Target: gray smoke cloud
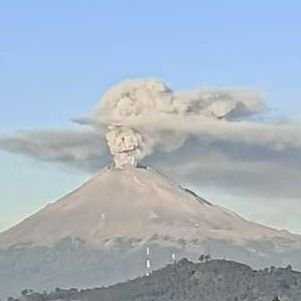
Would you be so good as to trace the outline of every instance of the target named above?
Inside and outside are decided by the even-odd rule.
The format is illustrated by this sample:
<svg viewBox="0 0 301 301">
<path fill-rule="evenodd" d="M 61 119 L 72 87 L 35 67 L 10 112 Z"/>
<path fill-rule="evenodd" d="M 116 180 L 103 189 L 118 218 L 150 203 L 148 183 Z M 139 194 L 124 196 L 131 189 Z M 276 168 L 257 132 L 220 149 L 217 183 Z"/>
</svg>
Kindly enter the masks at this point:
<svg viewBox="0 0 301 301">
<path fill-rule="evenodd" d="M 97 128 L 106 124 L 110 125 L 106 138 L 116 165 L 121 168 L 131 165 L 136 165 L 137 161 L 154 152 L 155 148 L 174 149 L 180 146 L 190 134 L 195 135 L 208 133 L 208 127 L 215 126 L 216 122 L 223 120 L 228 121 L 254 115 L 262 110 L 263 104 L 255 93 L 245 90 L 206 89 L 184 92 L 174 92 L 162 81 L 155 79 L 142 79 L 138 80 L 126 81 L 111 88 L 103 97 L 100 102 L 93 110 L 90 123 Z M 166 133 L 171 136 L 180 134 L 182 137 L 180 145 L 175 139 L 166 140 Z M 219 123 L 223 128 L 227 125 Z"/>
<path fill-rule="evenodd" d="M 128 166 L 137 166 L 137 162 L 139 158 L 144 158 L 143 142 L 143 138 L 141 134 L 133 129 L 128 128 L 121 126 L 114 126 L 109 126 L 106 136 L 107 143 L 114 158 L 114 163 L 116 168 L 124 168 Z"/>
<path fill-rule="evenodd" d="M 138 79 L 123 82 L 114 86 L 107 91 L 88 117 L 74 120 L 75 122 L 86 126 L 86 130 L 57 130 L 22 132 L 12 136 L 0 138 L 0 149 L 33 157 L 40 160 L 64 163 L 87 171 L 94 172 L 111 161 L 110 152 L 114 159 L 114 164 L 118 169 L 136 165 L 141 161 L 145 164 L 150 164 L 186 184 L 201 185 L 212 185 L 233 193 L 242 193 L 281 198 L 296 198 L 301 197 L 299 186 L 301 163 L 301 132 L 299 124 L 289 122 L 265 121 L 266 106 L 258 93 L 245 89 L 205 88 L 187 91 L 174 91 L 163 82 L 156 79 Z"/>
<path fill-rule="evenodd" d="M 0 149 L 12 153 L 25 155 L 42 161 L 63 163 L 84 170 L 91 171 L 101 167 L 104 164 L 101 162 L 110 162 L 109 155 L 106 149 L 103 135 L 97 132 L 90 130 L 40 130 L 36 131 L 22 131 L 15 134 L 14 136 L 4 137 L 0 139 Z"/>
</svg>

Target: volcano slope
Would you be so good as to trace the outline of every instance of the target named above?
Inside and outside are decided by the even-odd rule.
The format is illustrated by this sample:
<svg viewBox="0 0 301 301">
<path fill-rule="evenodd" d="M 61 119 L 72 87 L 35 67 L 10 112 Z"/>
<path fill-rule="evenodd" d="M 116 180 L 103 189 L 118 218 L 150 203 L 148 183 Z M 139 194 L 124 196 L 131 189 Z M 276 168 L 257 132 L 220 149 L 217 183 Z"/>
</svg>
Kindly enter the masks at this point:
<svg viewBox="0 0 301 301">
<path fill-rule="evenodd" d="M 211 257 L 231 259 L 247 263 L 255 267 L 292 264 L 296 269 L 301 269 L 301 237 L 285 231 L 280 231 L 247 221 L 236 214 L 221 207 L 212 204 L 198 196 L 190 190 L 182 188 L 149 167 L 129 167 L 123 170 L 108 166 L 77 189 L 59 200 L 50 204 L 12 228 L 0 234 L 0 291 L 2 296 L 14 295 L 24 288 L 31 288 L 36 290 L 49 289 L 56 287 L 90 287 L 111 284 L 118 281 L 126 280 L 145 273 L 145 247 L 149 247 L 151 251 L 152 268 L 158 268 L 171 261 L 171 254 L 175 253 L 177 257 L 187 257 L 194 260 L 202 253 L 210 252 Z"/>
</svg>

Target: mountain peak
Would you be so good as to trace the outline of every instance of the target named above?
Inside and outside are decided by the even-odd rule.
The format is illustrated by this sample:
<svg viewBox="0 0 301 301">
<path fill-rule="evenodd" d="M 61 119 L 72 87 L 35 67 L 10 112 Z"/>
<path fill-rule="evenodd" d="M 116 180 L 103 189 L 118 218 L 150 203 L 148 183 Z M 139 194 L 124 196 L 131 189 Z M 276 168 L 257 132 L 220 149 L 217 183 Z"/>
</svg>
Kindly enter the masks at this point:
<svg viewBox="0 0 301 301">
<path fill-rule="evenodd" d="M 200 197 L 192 191 L 181 187 L 160 174 L 152 168 L 138 165 L 137 167 L 129 166 L 125 168 L 107 167 L 90 179 L 80 187 L 57 201 L 49 204 L 41 210 L 14 227 L 0 235 L 0 247 L 3 248 L 18 244 L 26 244 L 34 246 L 53 245 L 58 241 L 67 237 L 77 238 L 83 240 L 90 245 L 101 248 L 109 241 L 118 237 L 131 238 L 144 240 L 156 236 L 163 240 L 169 238 L 175 241 L 179 239 L 189 240 L 224 239 L 239 243 L 248 240 L 255 240 L 261 238 L 285 237 L 291 239 L 295 237 L 291 234 L 277 231 L 245 220 L 234 213 L 223 208 L 212 204 Z"/>
</svg>

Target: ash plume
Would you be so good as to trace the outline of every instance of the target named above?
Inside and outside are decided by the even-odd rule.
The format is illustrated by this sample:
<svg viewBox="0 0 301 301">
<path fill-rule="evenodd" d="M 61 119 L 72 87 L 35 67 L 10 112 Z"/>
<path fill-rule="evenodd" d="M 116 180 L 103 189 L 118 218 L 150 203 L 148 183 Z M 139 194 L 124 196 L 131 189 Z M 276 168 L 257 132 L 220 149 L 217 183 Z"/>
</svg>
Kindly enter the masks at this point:
<svg viewBox="0 0 301 301">
<path fill-rule="evenodd" d="M 138 159 L 143 157 L 144 151 L 143 153 L 143 148 L 142 135 L 133 129 L 129 129 L 121 126 L 109 126 L 106 134 L 106 138 L 110 151 L 114 158 L 115 168 L 124 168 L 128 166 L 136 166 Z"/>
<path fill-rule="evenodd" d="M 300 191 L 301 149 L 301 128 L 297 121 L 293 122 L 267 118 L 267 109 L 259 93 L 247 89 L 221 88 L 206 88 L 184 91 L 173 90 L 160 80 L 154 79 L 136 79 L 122 82 L 109 89 L 92 110 L 88 117 L 72 120 L 76 123 L 87 128 L 82 130 L 78 127 L 73 129 L 24 131 L 4 137 L 0 137 L 0 150 L 26 155 L 42 161 L 61 163 L 84 171 L 95 172 L 112 161 L 112 154 L 115 167 L 121 169 L 136 165 L 140 162 L 152 165 L 181 183 L 189 185 L 208 185 L 230 193 L 243 195 L 248 194 L 255 196 L 277 199 L 299 199 L 301 195 Z"/>
<path fill-rule="evenodd" d="M 204 124 L 204 128 L 209 124 L 221 120 L 228 120 L 251 116 L 263 109 L 263 104 L 257 94 L 246 90 L 206 89 L 184 92 L 174 92 L 164 82 L 154 79 L 140 79 L 120 83 L 109 90 L 103 97 L 98 105 L 94 108 L 90 122 L 96 128 L 108 124 L 107 142 L 116 166 L 122 168 L 129 165 L 135 166 L 139 160 L 150 154 L 156 149 L 174 149 L 181 146 L 189 135 L 199 130 Z M 181 137 L 180 143 L 170 143 L 172 139 L 165 140 L 167 135 Z"/>
</svg>

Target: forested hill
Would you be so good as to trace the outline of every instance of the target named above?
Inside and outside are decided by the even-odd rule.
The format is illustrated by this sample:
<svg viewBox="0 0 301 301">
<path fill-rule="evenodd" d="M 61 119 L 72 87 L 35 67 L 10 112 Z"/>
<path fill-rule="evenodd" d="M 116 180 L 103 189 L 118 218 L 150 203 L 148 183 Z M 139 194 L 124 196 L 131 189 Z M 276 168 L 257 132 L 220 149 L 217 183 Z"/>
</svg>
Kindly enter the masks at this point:
<svg viewBox="0 0 301 301">
<path fill-rule="evenodd" d="M 207 262 L 197 263 L 193 263 L 185 259 L 183 259 L 174 264 L 153 272 L 149 277 L 144 277 L 129 281 L 105 288 L 98 288 L 82 290 L 73 289 L 69 290 L 65 290 L 57 289 L 49 294 L 43 293 L 32 293 L 24 291 L 22 299 L 27 301 L 62 300 L 105 301 L 166 301 L 170 300 L 181 301 L 244 301 L 267 301 L 278 300 L 301 301 L 301 273 L 292 270 L 290 266 L 286 268 L 277 268 L 273 267 L 262 270 L 252 270 L 249 266 L 231 261 L 221 260 L 212 260 Z M 278 295 L 279 299 L 275 298 Z"/>
</svg>

